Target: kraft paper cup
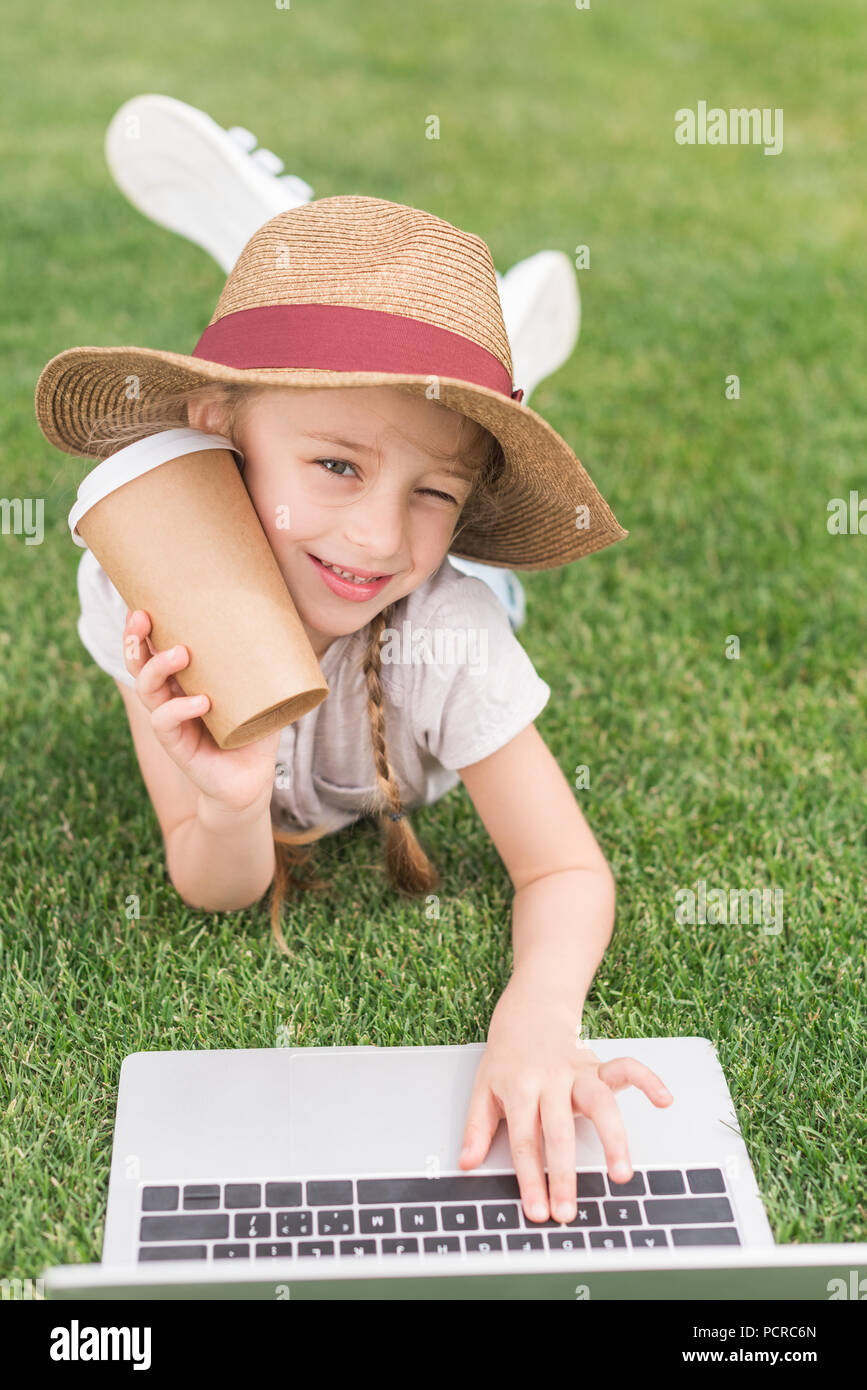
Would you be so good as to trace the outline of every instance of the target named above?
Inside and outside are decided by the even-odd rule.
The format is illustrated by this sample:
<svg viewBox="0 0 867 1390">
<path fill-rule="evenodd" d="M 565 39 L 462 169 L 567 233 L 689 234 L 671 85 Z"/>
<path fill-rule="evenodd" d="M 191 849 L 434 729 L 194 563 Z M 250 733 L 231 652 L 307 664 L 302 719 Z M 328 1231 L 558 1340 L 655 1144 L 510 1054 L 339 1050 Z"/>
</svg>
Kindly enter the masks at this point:
<svg viewBox="0 0 867 1390">
<path fill-rule="evenodd" d="M 151 643 L 158 652 L 182 643 L 189 650 L 190 663 L 175 676 L 185 695 L 207 694 L 211 703 L 202 720 L 221 750 L 241 748 L 295 721 L 326 698 L 329 689 L 239 471 L 244 458 L 226 437 L 189 428 L 164 431 L 129 445 L 100 463 L 82 482 L 68 521 L 75 544 L 90 549 L 131 610 L 144 609 L 152 618 Z"/>
</svg>

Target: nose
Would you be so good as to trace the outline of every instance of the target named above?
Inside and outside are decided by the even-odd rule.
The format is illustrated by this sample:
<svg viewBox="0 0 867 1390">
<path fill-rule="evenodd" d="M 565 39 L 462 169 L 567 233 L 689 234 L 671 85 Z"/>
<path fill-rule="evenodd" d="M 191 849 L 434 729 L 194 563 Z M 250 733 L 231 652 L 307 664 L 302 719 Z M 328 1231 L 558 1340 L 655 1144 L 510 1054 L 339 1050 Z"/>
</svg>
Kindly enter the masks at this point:
<svg viewBox="0 0 867 1390">
<path fill-rule="evenodd" d="M 364 555 L 373 561 L 389 567 L 403 553 L 407 505 L 400 487 L 394 485 L 388 486 L 380 480 L 365 495 L 346 508 L 344 532 L 348 545 L 359 555 Z"/>
</svg>

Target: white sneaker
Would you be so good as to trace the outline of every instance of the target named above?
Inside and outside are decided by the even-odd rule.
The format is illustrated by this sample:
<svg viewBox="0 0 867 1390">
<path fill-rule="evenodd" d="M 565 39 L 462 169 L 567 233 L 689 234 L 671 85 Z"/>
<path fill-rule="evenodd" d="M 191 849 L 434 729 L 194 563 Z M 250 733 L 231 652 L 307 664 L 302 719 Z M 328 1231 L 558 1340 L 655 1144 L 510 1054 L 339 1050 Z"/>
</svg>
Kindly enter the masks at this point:
<svg viewBox="0 0 867 1390">
<path fill-rule="evenodd" d="M 524 404 L 538 383 L 566 362 L 575 348 L 580 329 L 580 299 L 577 280 L 572 264 L 564 253 L 556 250 L 545 250 L 515 264 L 504 276 L 497 275 L 502 310 L 513 359 L 513 380 L 516 387 L 522 387 Z M 450 564 L 484 581 L 502 602 L 514 632 L 524 623 L 527 598 L 520 582 L 511 570 L 449 555 Z"/>
<path fill-rule="evenodd" d="M 129 201 L 153 221 L 189 239 L 210 253 L 227 275 L 247 242 L 263 223 L 280 212 L 312 200 L 313 188 L 298 176 L 282 174 L 283 161 L 269 149 L 255 149 L 256 135 L 240 126 L 225 130 L 204 112 L 168 96 L 143 93 L 121 105 L 109 124 L 105 140 L 105 155 L 113 177 Z"/>
<path fill-rule="evenodd" d="M 513 359 L 513 384 L 524 389 L 523 404 L 542 380 L 557 370 L 569 359 L 576 345 L 580 329 L 580 298 L 575 270 L 567 255 L 559 250 L 544 250 L 517 263 L 502 276 L 497 275 L 502 310 Z"/>
<path fill-rule="evenodd" d="M 524 622 L 526 607 L 526 599 L 524 590 L 520 582 L 512 571 L 505 568 L 490 565 L 449 554 L 447 558 L 451 565 L 462 572 L 482 580 L 494 593 L 506 610 L 512 630 L 516 631 Z"/>
</svg>

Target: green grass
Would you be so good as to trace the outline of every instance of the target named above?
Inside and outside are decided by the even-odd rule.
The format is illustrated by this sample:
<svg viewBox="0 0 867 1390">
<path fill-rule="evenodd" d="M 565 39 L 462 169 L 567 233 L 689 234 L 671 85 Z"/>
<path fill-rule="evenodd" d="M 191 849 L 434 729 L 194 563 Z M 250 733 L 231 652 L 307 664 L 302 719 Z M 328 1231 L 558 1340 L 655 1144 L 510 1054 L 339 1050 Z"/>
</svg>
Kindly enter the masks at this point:
<svg viewBox="0 0 867 1390">
<path fill-rule="evenodd" d="M 304 897 L 285 917 L 291 961 L 272 949 L 266 908 L 213 916 L 188 910 L 172 889 L 118 694 L 78 642 L 76 564 L 65 518 L 86 465 L 50 448 L 34 425 L 32 388 L 47 359 L 72 344 L 136 343 L 190 351 L 208 320 L 225 278 L 203 251 L 145 220 L 114 187 L 101 152 L 106 123 L 135 92 L 161 91 L 203 107 L 224 125 L 247 124 L 322 196 L 360 191 L 423 207 L 485 237 L 501 270 L 542 247 L 590 246 L 579 349 L 531 402 L 571 442 L 630 534 L 625 542 L 569 568 L 524 576 L 529 613 L 520 637 L 554 694 L 538 725 L 566 775 L 589 763 L 592 786 L 576 794 L 618 879 L 617 928 L 586 1005 L 591 1036 L 707 1035 L 717 1044 L 777 1241 L 867 1240 L 864 1175 L 865 537 L 827 534 L 827 500 L 866 486 L 863 378 L 865 339 L 863 24 L 845 2 L 597 4 L 588 12 L 549 2 L 358 6 L 341 0 L 291 8 L 150 4 L 145 13 L 91 0 L 82 10 L 47 0 L 36 18 L 21 10 L 4 25 L 1 140 L 4 167 L 2 485 L 4 496 L 45 498 L 45 544 L 5 534 L 0 545 L 0 719 L 2 723 L 0 1274 L 35 1277 L 46 1264 L 99 1259 L 120 1060 L 134 1050 L 273 1046 L 281 1027 L 294 1045 L 480 1042 L 510 972 L 511 883 L 463 788 L 413 819 L 443 878 L 438 923 L 388 889 L 375 828 L 366 822 L 318 846 L 329 895 Z M 785 152 L 773 159 L 754 147 L 677 147 L 673 111 L 698 102 L 785 109 Z M 703 879 L 710 887 L 783 889 L 786 929 L 776 937 L 755 926 L 677 926 L 674 893 Z M 441 140 L 424 140 L 425 117 L 440 115 Z M 727 374 L 740 375 L 741 400 L 724 399 Z M 740 660 L 725 659 L 728 635 L 740 637 Z"/>
</svg>

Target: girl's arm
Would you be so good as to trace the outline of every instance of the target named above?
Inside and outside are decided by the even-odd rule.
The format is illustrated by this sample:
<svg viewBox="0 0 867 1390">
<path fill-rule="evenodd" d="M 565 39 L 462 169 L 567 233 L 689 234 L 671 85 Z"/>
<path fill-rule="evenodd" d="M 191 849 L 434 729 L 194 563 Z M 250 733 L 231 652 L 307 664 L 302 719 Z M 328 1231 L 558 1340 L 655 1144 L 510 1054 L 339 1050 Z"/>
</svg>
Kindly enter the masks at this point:
<svg viewBox="0 0 867 1390">
<path fill-rule="evenodd" d="M 584 999 L 614 928 L 615 884 L 610 870 L 562 772 L 533 724 L 499 751 L 458 771 L 507 869 L 516 890 L 513 906 L 513 974 L 493 1014 L 487 1046 L 477 1073 L 465 1131 L 461 1167 L 473 1167 L 484 1159 L 501 1118 L 506 1118 L 512 1155 L 525 1209 L 529 1218 L 544 1221 L 549 1215 L 542 1151 L 543 1137 L 548 1170 L 551 1216 L 560 1221 L 574 1220 L 577 1208 L 574 1112 L 583 1114 L 597 1127 L 612 1178 L 619 1182 L 632 1176 L 625 1132 L 612 1092 L 631 1084 L 641 1087 L 655 1105 L 666 1106 L 672 1099 L 657 1074 L 631 1057 L 601 1063 L 579 1036 Z"/>
<path fill-rule="evenodd" d="M 505 865 L 516 891 L 513 906 L 513 969 L 531 979 L 543 994 L 571 1005 L 577 1022 L 591 982 L 613 932 L 615 893 L 614 878 L 558 764 L 533 723 L 496 753 L 458 772 Z"/>
<path fill-rule="evenodd" d="M 203 911 L 239 911 L 260 900 L 276 872 L 270 812 L 271 789 L 267 785 L 258 800 L 245 810 L 231 811 L 199 789 L 170 757 L 156 737 L 149 714 L 136 692 L 114 677 L 127 713 L 140 771 L 163 834 L 166 867 L 172 885 L 187 905 Z"/>
</svg>

